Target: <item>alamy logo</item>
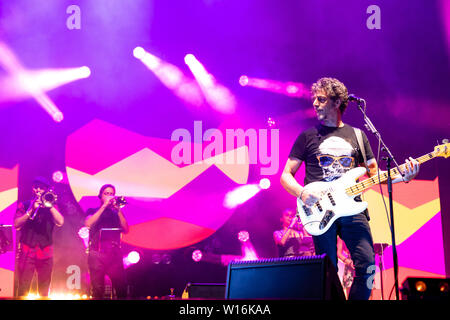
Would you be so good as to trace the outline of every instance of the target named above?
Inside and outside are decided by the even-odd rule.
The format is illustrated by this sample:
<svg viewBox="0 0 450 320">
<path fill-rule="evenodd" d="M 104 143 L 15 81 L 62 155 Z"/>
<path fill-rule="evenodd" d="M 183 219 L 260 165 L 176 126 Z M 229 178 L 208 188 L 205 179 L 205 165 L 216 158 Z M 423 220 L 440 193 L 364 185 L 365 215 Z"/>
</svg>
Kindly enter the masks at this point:
<svg viewBox="0 0 450 320">
<path fill-rule="evenodd" d="M 67 288 L 71 290 L 78 289 L 76 290 L 81 289 L 81 270 L 79 266 L 77 265 L 71 265 L 67 267 L 66 272 L 69 276 L 67 277 L 66 284 Z"/>
<path fill-rule="evenodd" d="M 75 5 L 71 5 L 67 7 L 66 12 L 66 13 L 71 15 L 66 19 L 66 25 L 69 30 L 77 29 L 81 29 L 81 10 L 79 6 Z"/>
<path fill-rule="evenodd" d="M 252 128 L 245 130 L 240 128 L 236 129 L 225 129 L 225 133 L 218 129 L 209 129 L 203 132 L 202 121 L 194 121 L 194 130 L 192 136 L 190 131 L 182 128 L 174 130 L 171 136 L 171 141 L 179 141 L 179 143 L 173 147 L 171 154 L 171 160 L 175 165 L 183 164 L 187 165 L 195 163 L 207 162 L 214 158 L 214 163 L 227 164 L 261 164 L 261 175 L 273 175 L 277 173 L 279 168 L 279 129 L 256 129 Z M 246 145 L 248 148 L 248 154 L 246 149 L 240 147 Z M 229 151 L 234 149 L 234 153 Z"/>
<path fill-rule="evenodd" d="M 367 8 L 366 13 L 371 15 L 366 19 L 366 25 L 369 30 L 377 29 L 381 29 L 381 10 L 379 6 L 375 5 L 371 5 Z"/>
</svg>

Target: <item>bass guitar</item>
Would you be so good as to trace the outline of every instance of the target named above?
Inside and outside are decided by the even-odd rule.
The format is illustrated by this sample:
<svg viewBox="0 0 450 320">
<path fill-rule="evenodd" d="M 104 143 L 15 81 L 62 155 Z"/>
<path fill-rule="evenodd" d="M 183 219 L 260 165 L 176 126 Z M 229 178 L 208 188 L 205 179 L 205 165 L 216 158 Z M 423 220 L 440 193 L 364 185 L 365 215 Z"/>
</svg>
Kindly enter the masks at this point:
<svg viewBox="0 0 450 320">
<path fill-rule="evenodd" d="M 305 186 L 305 190 L 316 193 L 320 196 L 320 200 L 311 206 L 306 206 L 300 198 L 297 199 L 297 211 L 306 231 L 310 234 L 316 236 L 320 235 L 326 232 L 339 217 L 355 215 L 364 211 L 368 207 L 368 203 L 364 201 L 355 201 L 354 199 L 368 189 L 375 185 L 382 183 L 388 179 L 388 172 L 384 172 L 380 174 L 364 180 L 361 182 L 355 182 L 366 173 L 366 168 L 362 167 L 358 167 L 350 170 L 334 181 L 328 182 L 324 182 L 320 181 L 311 183 Z M 449 157 L 450 153 L 450 143 L 435 146 L 434 151 L 415 159 L 421 164 L 436 157 Z M 391 170 L 391 177 L 399 175 L 397 168 Z M 406 163 L 399 166 L 400 171 L 406 170 Z"/>
</svg>

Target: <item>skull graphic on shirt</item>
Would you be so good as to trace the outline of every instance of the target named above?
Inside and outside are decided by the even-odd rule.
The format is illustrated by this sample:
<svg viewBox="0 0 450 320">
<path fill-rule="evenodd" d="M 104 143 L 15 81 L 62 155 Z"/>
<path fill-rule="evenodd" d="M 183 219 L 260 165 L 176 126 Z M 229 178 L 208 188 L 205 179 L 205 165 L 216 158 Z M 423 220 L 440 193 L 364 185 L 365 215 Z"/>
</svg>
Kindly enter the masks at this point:
<svg viewBox="0 0 450 320">
<path fill-rule="evenodd" d="M 353 167 L 354 161 L 354 157 L 352 157 L 352 153 L 354 149 L 351 144 L 342 138 L 333 136 L 324 140 L 319 146 L 319 153 L 318 158 L 324 159 L 329 161 L 318 161 L 323 171 L 323 181 L 332 181 L 342 176 L 346 172 Z"/>
</svg>

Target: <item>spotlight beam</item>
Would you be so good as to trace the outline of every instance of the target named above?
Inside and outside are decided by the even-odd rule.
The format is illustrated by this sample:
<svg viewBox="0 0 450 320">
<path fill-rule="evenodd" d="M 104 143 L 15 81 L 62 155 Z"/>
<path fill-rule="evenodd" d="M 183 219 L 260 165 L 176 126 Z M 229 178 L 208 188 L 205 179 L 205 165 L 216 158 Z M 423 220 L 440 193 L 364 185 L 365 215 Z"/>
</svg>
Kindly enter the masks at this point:
<svg viewBox="0 0 450 320">
<path fill-rule="evenodd" d="M 18 78 L 19 83 L 21 83 L 23 87 L 44 109 L 56 122 L 61 122 L 63 119 L 63 114 L 45 93 L 40 90 L 33 82 L 29 80 L 24 69 L 14 54 L 4 43 L 0 43 L 0 64 L 13 76 Z"/>
<path fill-rule="evenodd" d="M 225 196 L 223 206 L 229 209 L 233 209 L 242 204 L 246 202 L 257 194 L 263 189 L 257 184 L 249 184 L 240 186 L 228 192 Z"/>
<path fill-rule="evenodd" d="M 148 69 L 154 73 L 157 78 L 179 98 L 183 101 L 198 107 L 204 104 L 204 99 L 200 90 L 200 89 L 195 81 L 187 77 L 178 67 L 163 60 L 148 52 L 141 47 L 136 47 L 133 51 L 133 55 L 145 65 Z"/>
<path fill-rule="evenodd" d="M 63 114 L 48 96 L 44 92 L 65 84 L 83 78 L 89 77 L 91 70 L 87 67 L 60 69 L 47 69 L 36 71 L 29 71 L 24 68 L 10 48 L 4 43 L 0 42 L 0 65 L 11 75 L 1 80 L 0 97 L 0 101 L 16 100 L 25 97 L 32 96 L 51 117 L 57 122 L 63 121 Z"/>
<path fill-rule="evenodd" d="M 248 86 L 264 90 L 297 98 L 303 98 L 310 99 L 310 93 L 306 85 L 298 82 L 283 82 L 275 80 L 269 79 L 265 79 L 249 77 L 243 74 L 239 79 L 239 84 L 244 87 Z"/>
<path fill-rule="evenodd" d="M 234 112 L 236 108 L 236 100 L 234 96 L 229 89 L 222 85 L 217 82 L 213 75 L 208 72 L 204 66 L 195 56 L 191 54 L 187 54 L 185 57 L 185 63 L 187 64 L 200 87 L 208 103 L 215 109 L 220 112 L 229 114 Z"/>
<path fill-rule="evenodd" d="M 51 69 L 46 69 L 31 71 L 23 71 L 13 76 L 3 77 L 0 81 L 0 102 L 15 101 L 28 98 L 30 96 L 30 92 L 43 92 L 48 91 L 68 83 L 81 79 L 89 77 L 90 73 L 90 69 L 85 66 L 84 67 Z"/>
</svg>

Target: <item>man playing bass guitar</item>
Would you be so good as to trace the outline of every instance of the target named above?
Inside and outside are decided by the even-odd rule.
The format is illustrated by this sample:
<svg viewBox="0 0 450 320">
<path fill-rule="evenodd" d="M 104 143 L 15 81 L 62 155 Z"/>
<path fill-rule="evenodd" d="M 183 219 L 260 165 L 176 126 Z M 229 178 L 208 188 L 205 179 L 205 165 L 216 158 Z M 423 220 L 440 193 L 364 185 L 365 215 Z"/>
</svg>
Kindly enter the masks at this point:
<svg viewBox="0 0 450 320">
<path fill-rule="evenodd" d="M 333 78 L 321 78 L 311 87 L 312 100 L 319 124 L 301 133 L 296 140 L 292 148 L 281 177 L 281 183 L 288 192 L 301 200 L 305 206 L 312 206 L 318 202 L 323 195 L 306 189 L 298 183 L 294 177 L 303 162 L 305 165 L 306 175 L 304 185 L 319 181 L 331 182 L 339 178 L 352 168 L 366 165 L 369 177 L 377 175 L 377 164 L 366 135 L 361 130 L 364 147 L 360 149 L 354 128 L 342 122 L 342 116 L 348 104 L 348 91 L 344 84 Z M 315 251 L 318 255 L 327 253 L 337 270 L 337 235 L 343 240 L 348 248 L 355 266 L 355 277 L 349 295 L 349 299 L 368 300 L 372 289 L 367 285 L 367 281 L 373 274 L 368 272 L 370 266 L 374 264 L 374 253 L 372 236 L 368 221 L 369 217 L 367 209 L 357 214 L 337 218 L 333 223 L 328 225 L 329 229 L 322 234 L 313 236 Z M 419 163 L 410 157 L 406 162 L 403 178 L 401 175 L 393 177 L 393 183 L 412 180 L 419 172 Z M 365 164 L 361 149 L 365 149 Z M 356 197 L 355 201 L 362 201 Z"/>
</svg>

